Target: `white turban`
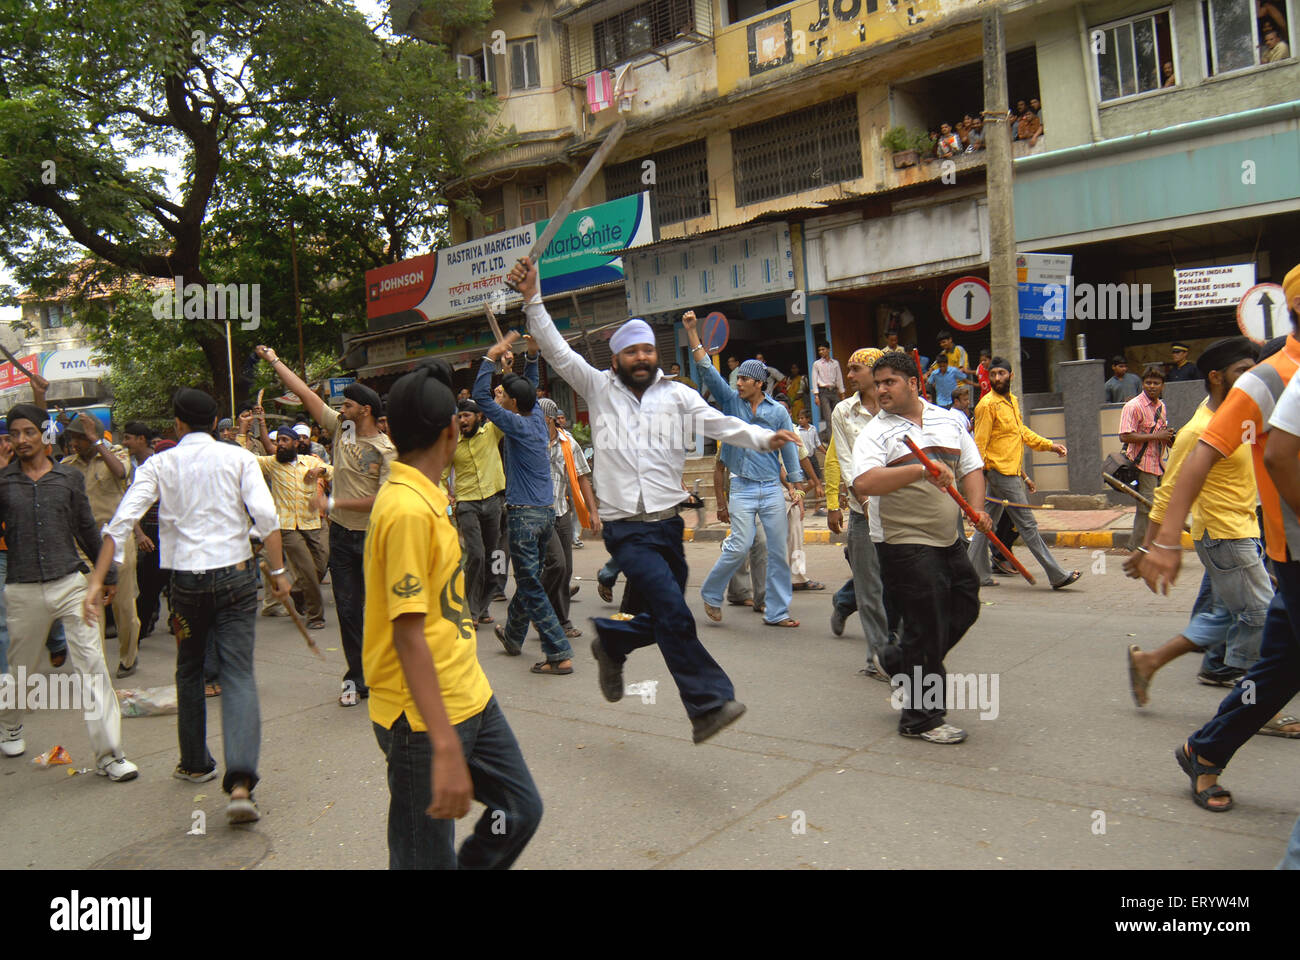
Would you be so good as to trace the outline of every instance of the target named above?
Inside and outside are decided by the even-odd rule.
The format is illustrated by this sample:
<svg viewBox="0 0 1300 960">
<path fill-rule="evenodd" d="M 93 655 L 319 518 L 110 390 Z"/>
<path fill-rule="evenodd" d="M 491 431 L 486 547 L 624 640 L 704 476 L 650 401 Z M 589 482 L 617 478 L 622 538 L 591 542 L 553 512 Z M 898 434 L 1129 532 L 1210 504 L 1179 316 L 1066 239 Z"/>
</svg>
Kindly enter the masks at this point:
<svg viewBox="0 0 1300 960">
<path fill-rule="evenodd" d="M 616 354 L 629 347 L 640 344 L 656 345 L 652 329 L 643 319 L 633 318 L 624 323 L 610 338 L 610 344 L 611 352 Z"/>
</svg>

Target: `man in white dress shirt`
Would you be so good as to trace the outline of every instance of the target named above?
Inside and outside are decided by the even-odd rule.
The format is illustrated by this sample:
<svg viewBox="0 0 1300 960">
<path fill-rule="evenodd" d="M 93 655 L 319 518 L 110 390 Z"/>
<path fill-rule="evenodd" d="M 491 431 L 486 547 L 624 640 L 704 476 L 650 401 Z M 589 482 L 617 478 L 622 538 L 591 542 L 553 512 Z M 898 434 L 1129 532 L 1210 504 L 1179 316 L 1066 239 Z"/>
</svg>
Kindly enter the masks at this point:
<svg viewBox="0 0 1300 960">
<path fill-rule="evenodd" d="M 684 593 L 687 574 L 678 506 L 685 497 L 681 482 L 687 444 L 694 445 L 694 432 L 754 450 L 775 449 L 800 440 L 792 431 L 773 432 L 725 415 L 705 403 L 698 392 L 662 375 L 651 327 L 640 319 L 629 320 L 611 338 L 611 370 L 599 371 L 582 360 L 559 334 L 541 301 L 536 266 L 525 258 L 512 267 L 509 280 L 524 297 L 529 331 L 553 370 L 583 396 L 590 412 L 596 453 L 594 470 L 605 544 L 625 576 L 640 611 L 632 620 L 593 619 L 597 637 L 592 644 L 603 695 L 612 703 L 624 696 L 623 664 L 631 650 L 657 643 L 692 722 L 694 743 L 711 737 L 743 714 L 746 707 L 735 700 L 733 683 L 700 642 Z"/>
<path fill-rule="evenodd" d="M 161 567 L 171 572 L 171 601 L 178 648 L 176 678 L 181 759 L 173 776 L 193 783 L 215 778 L 217 765 L 207 749 L 203 666 L 209 633 L 214 637 L 221 661 L 223 750 L 226 767 L 223 788 L 230 796 L 227 814 L 230 823 L 247 823 L 260 818 L 251 794 L 258 781 L 256 769 L 260 746 L 260 714 L 253 669 L 253 646 L 258 590 L 249 538 L 250 530 L 263 541 L 271 569 L 271 588 L 278 598 L 289 594 L 276 507 L 254 454 L 236 445 L 217 442 L 210 433 L 217 420 L 217 404 L 207 393 L 184 387 L 174 397 L 175 429 L 180 441 L 176 448 L 149 457 L 136 471 L 136 477 L 107 526 L 83 607 L 84 618 L 91 624 L 99 618 L 104 578 L 138 520 L 156 499 L 158 504 Z"/>
</svg>

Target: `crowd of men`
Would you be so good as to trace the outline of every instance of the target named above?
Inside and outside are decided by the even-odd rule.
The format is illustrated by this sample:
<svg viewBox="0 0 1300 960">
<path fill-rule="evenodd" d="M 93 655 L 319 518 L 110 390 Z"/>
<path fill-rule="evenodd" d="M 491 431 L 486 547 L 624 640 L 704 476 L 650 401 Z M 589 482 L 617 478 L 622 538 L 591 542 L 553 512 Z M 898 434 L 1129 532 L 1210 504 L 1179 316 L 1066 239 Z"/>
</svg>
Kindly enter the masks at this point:
<svg viewBox="0 0 1300 960">
<path fill-rule="evenodd" d="M 651 327 L 632 318 L 612 334 L 610 367 L 596 370 L 564 341 L 541 302 L 535 265 L 523 260 L 511 270 L 529 334 L 504 336 L 480 361 L 471 391 L 457 399 L 446 362 L 428 361 L 397 381 L 386 396 L 353 382 L 336 412 L 265 345 L 255 351 L 313 420 L 268 431 L 264 411 L 248 405 L 228 422 L 206 392 L 183 388 L 173 397 L 173 443 L 133 420 L 116 447 L 90 415 L 62 424 L 43 407 L 43 382 L 33 377 L 36 402 L 12 407 L 0 445 L 0 516 L 7 548 L 0 667 L 33 671 L 45 650 L 56 667 L 67 657 L 101 697 L 85 714 L 98 772 L 116 782 L 139 776 L 125 753 L 113 681 L 135 673 L 139 638 L 153 631 L 165 601 L 177 647 L 178 779 L 204 783 L 219 774 L 206 742 L 206 697 L 223 697 L 224 789 L 231 823 L 255 821 L 261 730 L 253 651 L 257 615 L 304 614 L 308 631 L 326 628 L 320 584 L 329 576 L 346 665 L 338 702 L 348 708 L 363 700 L 388 767 L 390 867 L 509 867 L 539 826 L 543 803 L 477 655 L 476 628 L 489 624 L 507 655 L 520 656 L 532 625 L 542 650 L 530 673 L 558 678 L 576 674 L 570 604 L 574 534 L 583 528 L 601 534 L 610 556 L 598 579 L 603 600 L 625 579 L 619 614 L 593 619 L 592 657 L 603 698 L 622 699 L 624 663 L 637 648 L 658 645 L 700 744 L 745 714 L 729 676 L 707 651 L 687 601 L 683 522 L 685 447 L 660 438 L 700 434 L 717 441 L 718 512 L 731 528 L 699 592 L 708 621 L 722 622 L 724 601 L 754 609 L 770 627 L 800 628 L 790 609 L 793 590 L 824 588 L 803 575 L 802 497 L 823 490 L 808 412 L 770 395 L 781 373 L 752 357 L 724 377 L 700 340 L 694 312 L 683 315 L 694 377 L 662 372 Z M 894 686 L 900 735 L 943 746 L 964 742 L 968 733 L 947 721 L 944 659 L 980 616 L 980 591 L 1017 572 L 991 558 L 990 538 L 1005 512 L 1056 591 L 1079 581 L 1046 548 L 1029 508 L 1024 448 L 1068 453 L 1024 424 L 1008 359 L 984 354 L 976 368 L 948 335 L 925 372 L 892 335 L 884 346 L 854 349 L 842 371 L 823 344 L 810 388 L 830 427 L 823 474 L 830 530 L 847 533 L 848 578 L 833 596 L 830 630 L 840 636 L 855 611 L 867 642 L 865 675 Z M 1234 802 L 1216 778 L 1252 733 L 1300 738 L 1300 721 L 1280 711 L 1300 687 L 1300 636 L 1286 611 L 1300 591 L 1300 377 L 1300 339 L 1283 337 L 1262 352 L 1239 336 L 1208 346 L 1194 365 L 1209 395 L 1175 441 L 1160 399 L 1164 370 L 1145 370 L 1142 391 L 1127 401 L 1120 432 L 1150 500 L 1126 570 L 1165 590 L 1177 573 L 1186 515 L 1205 575 L 1188 628 L 1156 651 L 1128 650 L 1133 699 L 1145 706 L 1155 672 L 1181 653 L 1202 652 L 1201 681 L 1233 687 L 1215 718 L 1175 752 L 1197 805 L 1222 812 Z M 540 358 L 586 402 L 595 444 L 590 462 L 555 401 L 538 394 Z M 21 709 L 0 710 L 0 753 L 15 758 L 26 750 Z M 489 808 L 458 852 L 452 825 L 474 798 Z M 105 624 L 112 611 L 120 665 L 111 677 Z M 490 604 L 506 598 L 506 556 L 515 582 L 502 623 Z M 1293 311 L 1300 307 L 1300 267 L 1283 284 Z M 1266 567 L 1254 507 L 1256 484 L 1268 543 Z M 959 388 L 979 388 L 974 409 L 952 402 Z M 1300 822 L 1287 856 L 1300 866 Z"/>
</svg>

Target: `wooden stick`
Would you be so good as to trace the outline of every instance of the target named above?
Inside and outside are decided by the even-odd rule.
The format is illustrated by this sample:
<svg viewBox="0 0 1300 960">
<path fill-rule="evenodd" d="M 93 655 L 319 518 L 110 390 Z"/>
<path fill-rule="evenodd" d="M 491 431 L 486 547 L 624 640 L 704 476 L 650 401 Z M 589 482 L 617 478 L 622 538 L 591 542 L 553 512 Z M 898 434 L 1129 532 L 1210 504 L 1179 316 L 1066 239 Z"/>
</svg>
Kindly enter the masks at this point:
<svg viewBox="0 0 1300 960">
<path fill-rule="evenodd" d="M 307 631 L 292 603 L 291 597 L 278 598 L 290 615 L 295 625 L 312 652 L 321 660 L 325 660 L 321 652 Z M 266 590 L 271 590 L 272 579 L 269 566 L 264 555 L 259 553 L 258 559 L 265 581 Z"/>
<path fill-rule="evenodd" d="M 991 530 L 984 534 L 992 544 L 996 546 L 1029 583 L 1036 584 L 1035 579 Z M 978 515 L 975 511 L 951 482 L 945 489 L 948 493 L 965 513 L 972 524 L 978 526 Z M 939 476 L 939 469 L 914 442 L 910 437 L 904 436 L 903 441 L 918 458 L 925 469 L 934 477 Z"/>
<path fill-rule="evenodd" d="M 1151 501 L 1141 495 L 1132 489 L 1129 485 L 1125 484 L 1112 475 L 1103 472 L 1102 475 L 1104 481 L 1113 488 L 1119 491 L 1126 493 L 1134 499 L 1151 510 L 1154 506 Z M 1182 527 L 1183 530 L 1190 533 L 1190 526 L 1185 522 Z"/>
<path fill-rule="evenodd" d="M 985 501 L 999 504 L 1009 507 L 1016 507 L 1030 509 L 1055 509 L 1055 505 L 1035 505 L 1024 503 L 1018 503 L 1003 499 L 986 496 Z"/>
</svg>

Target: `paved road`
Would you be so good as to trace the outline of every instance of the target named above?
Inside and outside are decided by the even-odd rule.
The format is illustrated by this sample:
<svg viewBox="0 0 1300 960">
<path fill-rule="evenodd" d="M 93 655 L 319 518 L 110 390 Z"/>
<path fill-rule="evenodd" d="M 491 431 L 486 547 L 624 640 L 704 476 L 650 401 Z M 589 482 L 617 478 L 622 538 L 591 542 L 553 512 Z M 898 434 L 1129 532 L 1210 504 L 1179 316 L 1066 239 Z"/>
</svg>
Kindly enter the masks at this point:
<svg viewBox="0 0 1300 960">
<path fill-rule="evenodd" d="M 688 722 L 657 650 L 639 651 L 626 667 L 627 682 L 658 680 L 656 703 L 603 701 L 584 637 L 577 642 L 577 671 L 569 678 L 532 676 L 534 638 L 521 659 L 506 658 L 488 628 L 479 633 L 479 654 L 547 804 L 541 829 L 518 863 L 519 868 L 1272 868 L 1280 856 L 1300 804 L 1299 742 L 1259 737 L 1242 750 L 1225 780 L 1237 798 L 1236 810 L 1218 815 L 1194 807 L 1171 751 L 1211 714 L 1224 691 L 1196 684 L 1193 657 L 1174 662 L 1155 680 L 1152 706 L 1137 711 L 1128 693 L 1123 650 L 1133 637 L 1147 649 L 1182 628 L 1200 575 L 1193 557 L 1173 596 L 1159 599 L 1122 575 L 1119 555 L 1061 550 L 1062 561 L 1086 571 L 1078 586 L 1062 594 L 1010 580 L 986 591 L 980 620 L 947 660 L 950 671 L 997 675 L 997 718 L 981 720 L 977 709 L 952 714 L 972 736 L 955 748 L 899 738 L 886 685 L 858 676 L 866 646 L 856 622 L 838 639 L 827 629 L 831 592 L 796 594 L 797 631 L 766 628 L 749 609 L 727 608 L 722 626 L 705 623 L 697 588 L 718 550 L 708 543 L 686 546 L 693 576 L 687 592 L 708 647 L 732 677 L 749 714 L 705 746 L 693 746 Z M 28 716 L 28 756 L 0 762 L 0 807 L 10 828 L 0 852 L 0 868 L 117 866 L 342 868 L 386 866 L 386 773 L 364 708 L 342 709 L 335 702 L 343 657 L 333 627 L 319 636 L 329 662 L 314 661 L 286 620 L 259 620 L 257 665 L 263 712 L 261 824 L 236 831 L 225 825 L 218 781 L 194 786 L 170 778 L 177 758 L 174 716 L 122 720 L 128 755 L 142 768 L 139 780 L 124 784 L 32 766 L 30 758 L 57 742 L 85 766 L 89 744 L 79 715 L 65 712 Z M 145 640 L 138 675 L 120 686 L 171 683 L 174 649 L 168 635 Z M 574 555 L 583 588 L 573 608 L 574 622 L 612 609 L 599 601 L 591 579 L 606 554 L 596 542 Z M 810 573 L 836 587 L 847 571 L 839 547 L 809 547 Z M 210 749 L 220 758 L 219 701 L 209 701 Z M 209 818 L 206 835 L 189 835 L 197 810 Z"/>
</svg>

